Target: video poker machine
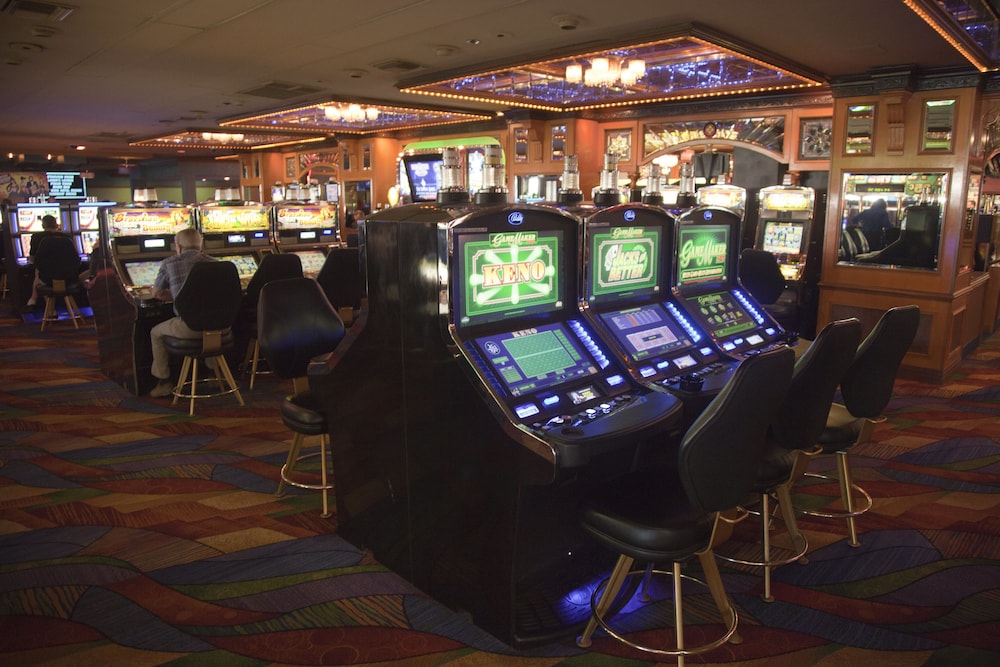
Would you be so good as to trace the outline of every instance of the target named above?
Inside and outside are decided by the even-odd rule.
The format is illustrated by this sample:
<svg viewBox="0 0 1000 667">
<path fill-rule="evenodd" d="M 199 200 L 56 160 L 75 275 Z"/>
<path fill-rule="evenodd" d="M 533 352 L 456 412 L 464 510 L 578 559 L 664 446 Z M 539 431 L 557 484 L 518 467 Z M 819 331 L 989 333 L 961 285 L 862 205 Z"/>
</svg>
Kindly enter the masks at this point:
<svg viewBox="0 0 1000 667">
<path fill-rule="evenodd" d="M 614 556 L 583 535 L 575 516 L 580 502 L 597 485 L 648 461 L 676 455 L 676 433 L 682 407 L 677 397 L 639 385 L 578 311 L 579 222 L 570 214 L 550 207 L 499 205 L 473 208 L 451 220 L 443 207 L 426 204 L 382 210 L 363 222 L 361 241 L 368 306 L 329 360 L 310 369 L 310 386 L 328 416 L 337 502 L 338 534 L 362 548 L 443 603 L 469 612 L 475 623 L 510 645 L 530 645 L 572 636 L 588 620 L 590 593 L 612 565 Z"/>
<path fill-rule="evenodd" d="M 670 289 L 674 255 L 674 216 L 658 206 L 632 203 L 610 207 L 592 214 L 584 223 L 585 262 L 582 277 L 580 308 L 599 334 L 623 360 L 637 381 L 677 393 L 684 402 L 687 419 L 695 417 L 730 379 L 739 362 L 718 349 L 699 321 L 687 314 Z"/>
<path fill-rule="evenodd" d="M 741 220 L 733 211 L 719 207 L 696 207 L 678 217 L 675 229 L 675 263 L 673 292 L 679 304 L 711 337 L 724 354 L 740 359 L 755 351 L 763 350 L 789 342 L 789 335 L 742 286 L 738 279 L 739 245 Z"/>
<path fill-rule="evenodd" d="M 237 267 L 241 284 L 244 290 L 259 266 L 264 254 L 272 252 L 269 211 L 267 205 L 250 202 L 210 202 L 196 207 L 196 223 L 202 234 L 205 252 L 219 260 L 232 262 Z"/>
<path fill-rule="evenodd" d="M 156 276 L 163 259 L 174 253 L 174 235 L 181 229 L 194 225 L 193 208 L 176 204 L 152 203 L 109 207 L 106 211 L 104 221 L 110 255 L 103 266 L 94 273 L 89 292 L 97 332 L 99 354 L 102 373 L 137 395 L 147 392 L 155 383 L 149 371 L 152 361 L 149 332 L 152 327 L 173 315 L 172 304 L 159 301 L 152 296 Z"/>
<path fill-rule="evenodd" d="M 321 270 L 329 248 L 341 245 L 341 235 L 337 202 L 316 202 L 284 201 L 273 204 L 271 209 L 273 244 L 277 251 L 283 253 L 291 252 L 300 256 L 305 276 L 315 278 Z"/>
<path fill-rule="evenodd" d="M 787 281 L 800 281 L 805 268 L 812 228 L 815 191 L 811 188 L 786 185 L 761 188 L 759 195 L 760 201 L 757 238 L 755 247 L 775 255 L 782 273 Z"/>
</svg>

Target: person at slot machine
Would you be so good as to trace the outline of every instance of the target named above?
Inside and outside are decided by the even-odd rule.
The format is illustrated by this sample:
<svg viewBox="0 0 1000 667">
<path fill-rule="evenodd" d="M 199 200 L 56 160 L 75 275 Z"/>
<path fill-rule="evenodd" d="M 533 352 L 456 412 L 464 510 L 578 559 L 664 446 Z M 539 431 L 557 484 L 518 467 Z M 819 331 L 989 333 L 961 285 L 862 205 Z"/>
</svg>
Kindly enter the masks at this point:
<svg viewBox="0 0 1000 667">
<path fill-rule="evenodd" d="M 854 216 L 850 222 L 860 227 L 862 232 L 868 241 L 870 251 L 879 250 L 885 246 L 885 231 L 894 228 L 887 211 L 887 202 L 881 198 L 874 201 L 869 208 Z"/>
<path fill-rule="evenodd" d="M 153 289 L 153 296 L 160 301 L 172 301 L 183 285 L 193 265 L 200 262 L 217 260 L 203 252 L 203 238 L 200 232 L 192 226 L 176 232 L 174 239 L 176 254 L 164 259 L 159 268 Z M 152 359 L 151 373 L 158 382 L 149 394 L 153 398 L 162 398 L 172 395 L 173 385 L 170 379 L 169 354 L 163 340 L 164 335 L 182 338 L 200 338 L 201 334 L 190 329 L 175 312 L 175 316 L 160 323 L 153 327 L 150 332 Z"/>
<path fill-rule="evenodd" d="M 44 241 L 51 238 L 70 239 L 70 236 L 61 231 L 57 220 L 52 214 L 47 214 L 42 217 L 42 231 L 32 234 L 29 244 L 29 262 L 32 266 L 37 267 L 37 255 Z M 38 294 L 37 291 L 39 285 L 42 281 L 36 268 L 33 282 L 31 295 L 26 305 L 29 309 L 37 307 Z"/>
</svg>

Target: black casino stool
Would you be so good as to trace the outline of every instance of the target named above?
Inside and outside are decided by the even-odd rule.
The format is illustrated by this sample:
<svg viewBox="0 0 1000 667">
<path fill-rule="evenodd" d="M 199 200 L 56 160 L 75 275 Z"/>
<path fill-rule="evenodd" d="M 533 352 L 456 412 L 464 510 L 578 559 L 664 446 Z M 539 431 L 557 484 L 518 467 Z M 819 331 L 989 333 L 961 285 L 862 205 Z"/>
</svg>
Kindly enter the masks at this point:
<svg viewBox="0 0 1000 667">
<path fill-rule="evenodd" d="M 770 603 L 774 599 L 771 592 L 771 574 L 774 567 L 801 560 L 808 550 L 808 541 L 798 528 L 789 490 L 798 452 L 812 449 L 823 430 L 839 383 L 853 360 L 861 335 L 861 322 L 854 318 L 830 322 L 819 334 L 807 350 L 795 361 L 790 388 L 767 432 L 768 447 L 758 470 L 753 491 L 760 504 L 759 510 L 746 509 L 740 520 L 752 515 L 761 517 L 760 550 L 749 556 L 738 540 L 730 540 L 715 552 L 717 557 L 730 562 L 764 568 L 764 600 Z M 790 546 L 776 553 L 772 548 L 773 515 L 770 501 L 772 495 L 777 497 Z"/>
<path fill-rule="evenodd" d="M 274 280 L 303 277 L 301 258 L 294 253 L 276 254 L 272 253 L 264 255 L 258 268 L 247 285 L 237 322 L 247 341 L 246 351 L 243 363 L 243 370 L 249 377 L 249 388 L 253 390 L 256 377 L 267 372 L 260 367 L 260 347 L 257 334 L 257 310 L 260 292 L 264 285 Z"/>
<path fill-rule="evenodd" d="M 236 267 L 232 262 L 218 261 L 195 263 L 174 302 L 174 309 L 189 328 L 200 333 L 200 338 L 187 338 L 164 336 L 163 341 L 170 354 L 183 357 L 180 375 L 173 391 L 173 405 L 183 398 L 190 400 L 189 414 L 194 416 L 195 400 L 233 394 L 241 406 L 245 404 L 238 385 L 231 372 L 225 355 L 234 349 L 235 341 L 232 328 L 242 297 L 242 289 Z M 214 370 L 214 378 L 199 378 L 199 367 L 202 363 Z"/>
<path fill-rule="evenodd" d="M 78 282 L 69 282 L 65 280 L 52 280 L 50 284 L 40 283 L 37 288 L 37 294 L 45 299 L 45 306 L 41 320 L 41 331 L 45 330 L 47 324 L 57 322 L 60 318 L 57 308 L 57 300 L 62 298 L 68 315 L 75 328 L 79 329 L 80 323 L 85 319 L 78 306 L 75 296 L 80 292 L 81 286 Z"/>
<path fill-rule="evenodd" d="M 895 380 L 901 363 L 916 335 L 920 320 L 920 312 L 918 306 L 910 305 L 888 309 L 858 347 L 850 366 L 840 383 L 842 403 L 832 403 L 824 429 L 818 438 L 818 445 L 813 451 L 800 453 L 793 479 L 801 481 L 801 477 L 839 482 L 843 511 L 830 511 L 815 509 L 799 510 L 808 515 L 830 518 L 843 518 L 847 520 L 850 546 L 857 547 L 859 543 L 854 518 L 871 509 L 873 502 L 870 494 L 852 481 L 848 457 L 850 450 L 857 444 L 869 442 L 876 425 L 887 420 L 882 414 L 892 397 Z M 837 477 L 806 470 L 810 462 L 824 456 L 835 456 L 837 467 Z"/>
<path fill-rule="evenodd" d="M 332 352 L 344 337 L 345 329 L 343 322 L 315 279 L 302 277 L 268 282 L 261 290 L 257 309 L 258 317 L 257 333 L 260 346 L 274 374 L 283 379 L 292 379 L 294 392 L 284 398 L 281 407 L 282 422 L 295 434 L 285 462 L 281 469 L 276 495 L 282 495 L 286 484 L 305 489 L 321 491 L 323 518 L 331 516 L 328 493 L 333 487 L 328 468 L 329 430 L 326 416 L 308 385 L 307 370 L 311 362 Z M 318 483 L 305 480 L 305 472 L 295 468 L 302 462 L 317 457 L 320 462 L 320 479 Z M 319 436 L 318 452 L 303 455 L 301 451 L 306 437 Z"/>
<path fill-rule="evenodd" d="M 588 648 L 593 633 L 599 624 L 611 637 L 635 649 L 656 655 L 675 656 L 681 666 L 685 656 L 707 652 L 729 641 L 737 644 L 741 639 L 737 633 L 738 615 L 727 596 L 713 552 L 721 512 L 737 507 L 752 489 L 755 472 L 765 451 L 767 429 L 785 395 L 791 379 L 794 354 L 790 348 L 784 347 L 752 356 L 743 361 L 724 388 L 690 426 L 680 443 L 676 465 L 632 472 L 602 488 L 581 506 L 580 521 L 583 531 L 620 555 L 608 580 L 599 585 L 591 598 L 592 617 L 576 644 Z M 625 631 L 613 628 L 605 616 L 618 597 L 624 583 L 637 576 L 670 575 L 672 579 L 675 643 L 666 649 L 633 642 Z M 681 579 L 699 581 L 681 573 L 681 564 L 696 556 L 703 569 L 706 585 L 725 623 L 725 630 L 715 640 L 693 647 L 685 645 Z M 653 569 L 631 569 L 636 560 L 650 564 L 672 562 L 672 572 Z"/>
</svg>

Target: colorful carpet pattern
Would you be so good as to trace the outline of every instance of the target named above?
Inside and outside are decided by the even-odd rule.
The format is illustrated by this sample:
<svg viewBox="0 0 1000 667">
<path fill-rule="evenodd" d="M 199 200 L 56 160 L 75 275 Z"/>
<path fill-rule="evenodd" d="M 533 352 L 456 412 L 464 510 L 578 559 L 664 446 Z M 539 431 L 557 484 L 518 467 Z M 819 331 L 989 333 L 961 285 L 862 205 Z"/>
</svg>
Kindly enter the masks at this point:
<svg viewBox="0 0 1000 667">
<path fill-rule="evenodd" d="M 599 635 L 588 651 L 567 641 L 526 651 L 514 651 L 426 595 L 336 535 L 336 518 L 321 519 L 318 494 L 301 491 L 275 497 L 276 480 L 291 438 L 276 410 L 285 387 L 275 378 L 261 377 L 242 408 L 230 396 L 200 402 L 194 418 L 168 401 L 134 397 L 100 374 L 94 330 L 55 326 L 41 334 L 37 325 L 3 316 L 0 325 L 0 658 L 7 665 L 492 665 L 649 665 L 657 662 Z M 851 457 L 856 480 L 875 497 L 875 507 L 858 521 L 862 546 L 849 548 L 842 520 L 802 517 L 800 525 L 810 540 L 809 562 L 774 570 L 774 603 L 762 602 L 760 569 L 723 567 L 724 582 L 738 609 L 742 641 L 687 660 L 697 664 L 791 665 L 1000 665 L 1000 335 L 984 342 L 942 386 L 899 380 L 887 422 Z M 684 596 L 693 617 L 687 633 L 690 645 L 717 631 L 708 596 Z M 670 628 L 666 602 L 634 612 L 624 623 L 641 627 Z M 805 505 L 827 505 L 836 487 L 819 483 L 796 496 Z M 653 641 L 668 631 L 639 631 L 635 639 Z"/>
</svg>

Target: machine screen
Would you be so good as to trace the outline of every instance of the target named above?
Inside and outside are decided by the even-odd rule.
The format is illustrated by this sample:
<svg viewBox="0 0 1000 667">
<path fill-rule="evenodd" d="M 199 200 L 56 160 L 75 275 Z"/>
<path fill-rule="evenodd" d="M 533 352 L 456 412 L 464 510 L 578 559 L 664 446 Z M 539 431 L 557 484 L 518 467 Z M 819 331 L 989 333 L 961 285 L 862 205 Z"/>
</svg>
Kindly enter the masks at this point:
<svg viewBox="0 0 1000 667">
<path fill-rule="evenodd" d="M 244 232 L 252 230 L 267 229 L 269 225 L 266 208 L 262 206 L 223 206 L 219 207 L 205 207 L 200 210 L 202 231 L 207 233 L 222 232 Z"/>
<path fill-rule="evenodd" d="M 60 210 L 58 206 L 53 206 L 43 207 L 36 206 L 34 207 L 17 207 L 17 227 L 16 231 L 20 233 L 32 233 L 42 231 L 42 218 L 46 215 L 51 215 L 55 218 L 57 222 L 61 222 Z"/>
<path fill-rule="evenodd" d="M 309 229 L 327 227 L 333 227 L 337 225 L 337 210 L 336 205 L 329 204 L 281 206 L 275 209 L 275 217 L 277 229 L 281 230 L 296 229 Z"/>
<path fill-rule="evenodd" d="M 99 245 L 100 239 L 100 233 L 97 231 L 83 231 L 80 235 L 82 253 L 89 256 L 96 246 Z"/>
<path fill-rule="evenodd" d="M 690 312 L 698 314 L 714 337 L 722 338 L 754 329 L 757 325 L 756 321 L 744 309 L 730 292 L 722 291 L 687 297 L 685 298 Z"/>
<path fill-rule="evenodd" d="M 123 262 L 122 266 L 126 275 L 129 286 L 153 286 L 162 260 L 154 260 L 152 261 L 139 261 Z"/>
<path fill-rule="evenodd" d="M 801 254 L 801 249 L 804 227 L 802 223 L 795 223 L 772 221 L 766 221 L 764 225 L 764 234 L 761 249 L 774 254 L 789 254 L 796 255 Z"/>
<path fill-rule="evenodd" d="M 309 250 L 307 251 L 297 251 L 293 253 L 300 257 L 302 263 L 303 273 L 306 276 L 314 277 L 319 274 L 325 262 L 326 257 L 322 251 L 316 250 Z"/>
<path fill-rule="evenodd" d="M 601 313 L 600 317 L 606 327 L 615 337 L 634 360 L 638 361 L 650 356 L 688 347 L 693 343 L 684 331 L 674 323 L 661 305 L 655 303 L 639 307 Z"/>
<path fill-rule="evenodd" d="M 537 391 L 597 373 L 598 369 L 592 360 L 585 355 L 564 323 L 558 322 L 522 330 L 494 334 L 477 338 L 475 343 L 513 396 L 519 396 Z"/>
<path fill-rule="evenodd" d="M 554 311 L 563 306 L 560 263 L 562 232 L 557 230 L 528 230 L 509 232 L 460 234 L 456 253 L 458 258 L 454 280 L 459 281 L 455 305 L 460 326 L 469 326 L 531 314 Z"/>
<path fill-rule="evenodd" d="M 695 224 L 685 224 L 678 227 L 676 282 L 677 287 L 703 283 L 726 283 L 728 279 L 727 269 L 728 265 L 730 234 L 731 227 L 727 225 Z"/>
<path fill-rule="evenodd" d="M 422 155 L 416 155 L 404 156 L 403 160 L 413 202 L 431 202 L 436 201 L 442 175 L 442 156 L 438 154 Z"/>
<path fill-rule="evenodd" d="M 596 302 L 603 297 L 619 298 L 649 294 L 659 291 L 661 247 L 660 228 L 637 226 L 633 227 L 614 227 L 607 231 L 590 234 L 590 255 L 592 259 L 590 281 L 590 300 Z"/>
<path fill-rule="evenodd" d="M 230 261 L 237 267 L 239 278 L 244 283 L 252 278 L 258 267 L 255 257 L 250 254 L 244 254 L 240 255 L 230 255 L 216 257 L 221 261 Z"/>
</svg>

